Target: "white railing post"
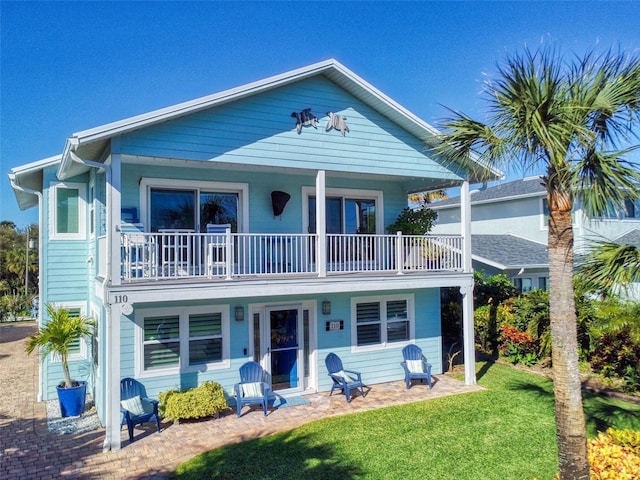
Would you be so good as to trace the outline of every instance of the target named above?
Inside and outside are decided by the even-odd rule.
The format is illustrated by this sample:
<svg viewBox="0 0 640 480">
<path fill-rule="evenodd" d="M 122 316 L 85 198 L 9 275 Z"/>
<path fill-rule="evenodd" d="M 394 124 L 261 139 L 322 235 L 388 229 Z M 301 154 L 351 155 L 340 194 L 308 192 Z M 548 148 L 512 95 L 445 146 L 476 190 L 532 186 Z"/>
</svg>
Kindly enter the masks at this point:
<svg viewBox="0 0 640 480">
<path fill-rule="evenodd" d="M 404 249 L 402 232 L 398 231 L 396 234 L 396 259 L 397 275 L 403 275 L 403 269 Z"/>
<path fill-rule="evenodd" d="M 225 257 L 226 265 L 226 280 L 232 280 L 233 258 L 233 247 L 231 231 L 228 227 L 225 232 L 225 242 L 226 244 L 225 249 L 226 259 Z"/>
</svg>

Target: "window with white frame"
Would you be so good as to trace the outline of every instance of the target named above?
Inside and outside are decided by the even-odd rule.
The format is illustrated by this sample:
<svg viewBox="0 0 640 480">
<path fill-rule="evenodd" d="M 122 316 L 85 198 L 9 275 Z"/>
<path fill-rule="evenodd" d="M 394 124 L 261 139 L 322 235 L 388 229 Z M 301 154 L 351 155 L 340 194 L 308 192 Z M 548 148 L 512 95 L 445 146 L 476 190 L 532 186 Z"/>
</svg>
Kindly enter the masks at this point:
<svg viewBox="0 0 640 480">
<path fill-rule="evenodd" d="M 351 302 L 352 318 L 352 344 L 355 349 L 369 349 L 384 348 L 390 344 L 394 346 L 411 341 L 414 335 L 414 326 L 413 297 L 409 295 L 396 296 L 354 297 Z"/>
<path fill-rule="evenodd" d="M 384 217 L 383 208 L 383 192 L 374 190 L 327 188 L 325 201 L 326 231 L 330 234 L 352 234 L 356 233 L 379 234 L 384 232 L 382 221 Z M 316 193 L 314 187 L 303 187 L 303 196 L 306 206 L 303 212 L 303 220 L 309 233 L 317 232 L 316 217 Z"/>
<path fill-rule="evenodd" d="M 58 183 L 52 185 L 50 202 L 52 215 L 51 222 L 51 237 L 54 239 L 85 239 L 85 187 L 83 184 L 71 183 Z"/>
<path fill-rule="evenodd" d="M 141 375 L 195 370 L 204 365 L 210 368 L 229 368 L 229 305 L 226 306 L 195 307 L 184 309 L 170 308 L 137 310 L 136 315 L 136 322 L 139 327 L 139 352 L 137 364 L 138 371 Z"/>
<path fill-rule="evenodd" d="M 87 359 L 87 338 L 80 338 L 70 343 L 68 351 L 68 360 L 70 361 Z M 66 302 L 64 303 L 56 303 L 57 308 L 68 310 L 70 318 L 78 317 L 82 317 L 86 316 L 86 305 L 82 302 Z M 53 362 L 60 362 L 59 356 L 55 355 L 51 358 Z"/>
<path fill-rule="evenodd" d="M 209 182 L 142 178 L 140 192 L 141 218 L 147 222 L 149 230 L 153 232 L 170 229 L 182 229 L 205 232 L 207 224 L 230 224 L 232 232 L 242 232 L 245 227 L 244 223 L 248 217 L 247 203 L 248 195 L 248 184 L 217 182 Z"/>
</svg>

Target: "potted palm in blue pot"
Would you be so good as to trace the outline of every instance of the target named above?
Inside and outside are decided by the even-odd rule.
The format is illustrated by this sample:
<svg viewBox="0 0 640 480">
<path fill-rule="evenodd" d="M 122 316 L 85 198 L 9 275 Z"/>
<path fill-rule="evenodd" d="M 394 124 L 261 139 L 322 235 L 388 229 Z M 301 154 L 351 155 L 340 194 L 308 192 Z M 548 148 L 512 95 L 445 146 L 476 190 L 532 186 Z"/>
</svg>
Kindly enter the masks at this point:
<svg viewBox="0 0 640 480">
<path fill-rule="evenodd" d="M 93 334 L 95 323 L 87 317 L 71 315 L 70 310 L 63 308 L 59 308 L 47 303 L 46 308 L 49 319 L 47 323 L 41 327 L 37 333 L 29 337 L 26 344 L 26 353 L 32 353 L 37 347 L 43 360 L 50 354 L 58 355 L 63 369 L 64 379 L 57 388 L 62 417 L 79 416 L 84 410 L 86 397 L 86 382 L 72 380 L 69 369 L 68 360 L 70 348 L 79 339 Z"/>
</svg>

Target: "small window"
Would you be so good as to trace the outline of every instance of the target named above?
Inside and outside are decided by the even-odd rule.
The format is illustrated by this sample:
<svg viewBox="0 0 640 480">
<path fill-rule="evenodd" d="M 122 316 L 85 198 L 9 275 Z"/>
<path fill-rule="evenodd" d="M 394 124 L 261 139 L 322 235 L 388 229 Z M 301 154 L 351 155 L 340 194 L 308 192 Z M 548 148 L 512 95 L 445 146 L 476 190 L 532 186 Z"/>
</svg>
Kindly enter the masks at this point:
<svg viewBox="0 0 640 480">
<path fill-rule="evenodd" d="M 539 280 L 539 283 L 538 288 L 541 290 L 547 290 L 548 288 L 548 278 L 546 277 L 539 277 L 538 282 Z"/>
<path fill-rule="evenodd" d="M 222 316 L 220 312 L 216 313 L 194 314 L 189 316 L 189 365 L 193 365 L 206 364 L 212 362 L 218 362 L 222 360 Z"/>
<path fill-rule="evenodd" d="M 148 370 L 178 366 L 180 362 L 180 340 L 179 315 L 167 316 L 144 318 L 144 370 Z"/>
<path fill-rule="evenodd" d="M 70 344 L 68 354 L 69 361 L 82 360 L 87 359 L 87 348 L 86 343 L 89 339 L 82 338 L 76 340 Z M 84 302 L 67 302 L 63 303 L 55 303 L 58 308 L 68 309 L 70 317 L 78 317 L 86 315 L 86 307 Z M 52 362 L 56 363 L 60 362 L 59 356 L 53 354 L 52 358 Z"/>
<path fill-rule="evenodd" d="M 95 204 L 94 185 L 92 184 L 89 189 L 89 198 L 88 202 L 89 206 L 89 228 L 91 237 L 95 236 Z"/>
<path fill-rule="evenodd" d="M 57 239 L 85 239 L 85 233 L 84 217 L 85 213 L 85 186 L 80 184 L 70 184 L 66 183 L 54 185 L 51 190 L 52 194 L 51 201 L 52 205 L 51 210 L 53 212 L 52 225 L 52 238 Z"/>
<path fill-rule="evenodd" d="M 380 302 L 373 302 L 369 303 L 359 303 L 356 308 L 357 336 L 357 345 L 360 346 L 364 345 L 377 344 L 381 343 L 381 329 L 380 306 Z"/>
<path fill-rule="evenodd" d="M 385 348 L 389 345 L 397 346 L 408 342 L 413 338 L 414 318 L 412 310 L 412 302 L 410 296 L 370 297 L 352 298 L 352 332 L 354 339 L 354 348 Z"/>
<path fill-rule="evenodd" d="M 546 198 L 543 198 L 542 201 L 542 229 L 547 229 L 549 225 L 549 219 L 550 215 L 548 202 Z"/>
</svg>

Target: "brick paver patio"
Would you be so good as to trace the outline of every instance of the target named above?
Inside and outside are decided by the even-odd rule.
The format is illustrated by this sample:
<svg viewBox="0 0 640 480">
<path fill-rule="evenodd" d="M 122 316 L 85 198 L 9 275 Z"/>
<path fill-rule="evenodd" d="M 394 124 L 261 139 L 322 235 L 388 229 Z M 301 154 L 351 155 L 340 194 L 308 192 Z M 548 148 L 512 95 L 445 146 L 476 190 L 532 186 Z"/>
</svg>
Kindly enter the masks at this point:
<svg viewBox="0 0 640 480">
<path fill-rule="evenodd" d="M 155 433 L 155 426 L 150 423 L 136 429 L 136 442 L 129 444 L 126 429 L 122 429 L 122 449 L 116 452 L 102 453 L 103 429 L 81 434 L 56 435 L 48 431 L 45 404 L 37 401 L 38 381 L 38 356 L 24 354 L 25 338 L 35 331 L 35 323 L 0 324 L 0 478 L 38 480 L 59 478 L 94 479 L 143 479 L 166 478 L 181 463 L 196 455 L 221 446 L 292 429 L 305 423 L 323 418 L 444 396 L 482 390 L 477 386 L 468 386 L 445 375 L 436 376 L 432 391 L 425 386 L 416 386 L 406 391 L 403 380 L 372 386 L 365 398 L 357 396 L 348 405 L 343 395 L 328 396 L 326 392 L 305 396 L 311 404 L 273 410 L 264 418 L 260 409 L 250 411 L 246 406 L 243 415 L 239 420 L 234 412 L 219 419 L 194 422 L 184 422 L 178 425 L 165 422 L 161 433 Z"/>
</svg>

